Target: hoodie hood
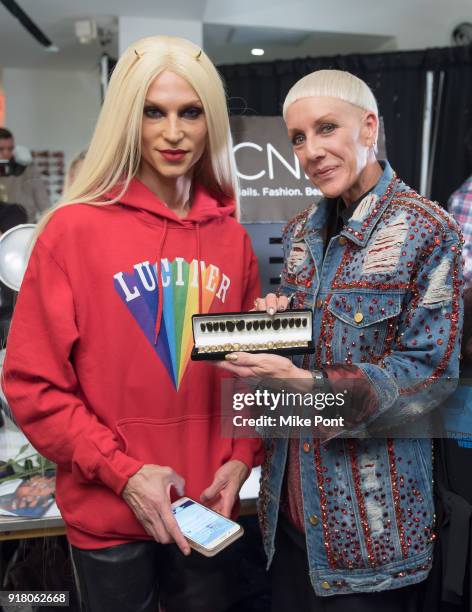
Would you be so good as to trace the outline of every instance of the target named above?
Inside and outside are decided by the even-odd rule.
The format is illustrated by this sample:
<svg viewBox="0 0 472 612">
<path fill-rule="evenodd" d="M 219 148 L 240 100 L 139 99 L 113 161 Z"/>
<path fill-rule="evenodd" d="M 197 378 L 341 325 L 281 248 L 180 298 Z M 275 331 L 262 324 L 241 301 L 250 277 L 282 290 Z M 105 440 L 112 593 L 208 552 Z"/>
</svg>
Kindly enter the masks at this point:
<svg viewBox="0 0 472 612">
<path fill-rule="evenodd" d="M 218 199 L 210 195 L 203 186 L 197 183 L 195 187 L 192 205 L 189 214 L 184 218 L 178 217 L 172 210 L 138 179 L 135 176 L 131 181 L 127 191 L 119 200 L 119 204 L 141 210 L 149 213 L 157 217 L 172 223 L 184 226 L 190 224 L 199 224 L 220 218 L 235 216 L 236 208 L 234 200 L 228 197 L 223 197 Z M 117 192 L 113 190 L 110 195 Z"/>
</svg>

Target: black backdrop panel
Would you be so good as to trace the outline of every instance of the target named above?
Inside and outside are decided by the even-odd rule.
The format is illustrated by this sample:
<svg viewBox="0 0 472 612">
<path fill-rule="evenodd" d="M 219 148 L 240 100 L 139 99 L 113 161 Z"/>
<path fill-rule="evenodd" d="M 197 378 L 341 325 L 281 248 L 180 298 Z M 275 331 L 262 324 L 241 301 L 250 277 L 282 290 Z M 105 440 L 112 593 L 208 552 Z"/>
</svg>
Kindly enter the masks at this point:
<svg viewBox="0 0 472 612">
<path fill-rule="evenodd" d="M 472 162 L 467 153 L 465 142 L 466 135 L 472 128 L 472 67 L 460 65 L 448 69 L 445 73 L 438 137 L 432 179 L 432 197 L 444 205 L 453 191 L 457 189 L 472 172 Z"/>
<path fill-rule="evenodd" d="M 282 239 L 281 241 L 282 230 L 285 224 L 281 223 L 245 223 L 243 224 L 251 239 L 254 250 L 258 259 L 262 288 L 261 296 L 265 296 L 269 292 L 275 293 L 280 283 L 280 276 L 283 262 Z"/>
</svg>

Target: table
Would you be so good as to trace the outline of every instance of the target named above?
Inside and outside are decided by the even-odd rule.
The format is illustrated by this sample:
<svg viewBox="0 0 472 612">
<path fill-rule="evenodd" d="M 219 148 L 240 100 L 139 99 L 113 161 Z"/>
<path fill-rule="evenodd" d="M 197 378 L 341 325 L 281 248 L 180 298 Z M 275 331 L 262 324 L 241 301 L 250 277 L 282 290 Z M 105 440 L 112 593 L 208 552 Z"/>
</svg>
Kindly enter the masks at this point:
<svg viewBox="0 0 472 612">
<path fill-rule="evenodd" d="M 54 504 L 48 510 L 43 517 L 37 519 L 0 516 L 0 541 L 18 539 L 23 539 L 35 537 L 42 537 L 65 534 L 65 526 L 56 504 Z M 28 442 L 28 446 L 20 457 L 28 455 L 35 451 L 24 435 L 7 416 L 5 419 L 5 424 L 0 430 L 0 460 L 5 461 L 16 456 L 20 448 Z"/>
</svg>

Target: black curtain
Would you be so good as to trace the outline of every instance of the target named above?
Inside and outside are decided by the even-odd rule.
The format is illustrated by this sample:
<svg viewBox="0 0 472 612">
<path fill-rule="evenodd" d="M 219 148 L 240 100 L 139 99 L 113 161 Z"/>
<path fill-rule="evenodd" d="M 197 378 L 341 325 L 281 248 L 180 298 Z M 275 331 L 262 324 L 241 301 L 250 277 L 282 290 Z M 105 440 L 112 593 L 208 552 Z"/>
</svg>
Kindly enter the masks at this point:
<svg viewBox="0 0 472 612">
<path fill-rule="evenodd" d="M 465 158 L 462 145 L 463 128 L 455 124 L 456 109 L 451 108 L 455 100 L 456 106 L 464 113 L 471 99 L 472 78 L 470 74 L 472 63 L 470 48 L 447 48 L 407 52 L 339 56 L 323 58 L 310 58 L 241 65 L 227 65 L 218 67 L 226 83 L 229 98 L 230 112 L 236 114 L 280 115 L 285 94 L 297 80 L 312 71 L 326 68 L 348 70 L 368 83 L 377 98 L 380 112 L 384 119 L 388 157 L 392 165 L 403 179 L 413 188 L 419 189 L 422 146 L 422 135 L 427 71 L 434 71 L 435 76 L 442 70 L 446 74 L 442 105 L 440 110 L 438 139 L 433 176 L 433 196 L 445 203 L 448 194 L 458 185 L 453 177 L 464 176 Z M 451 151 L 443 150 L 446 145 L 457 150 L 457 155 L 451 155 Z M 456 88 L 463 88 L 458 100 Z"/>
<path fill-rule="evenodd" d="M 441 50 L 436 62 L 435 77 L 439 84 L 441 71 L 444 75 L 443 87 L 439 112 L 437 144 L 433 161 L 431 197 L 445 205 L 452 192 L 457 189 L 472 172 L 472 161 L 466 149 L 465 140 L 466 135 L 472 128 L 472 47 L 461 47 Z M 431 50 L 431 56 L 433 61 L 437 50 Z"/>
</svg>

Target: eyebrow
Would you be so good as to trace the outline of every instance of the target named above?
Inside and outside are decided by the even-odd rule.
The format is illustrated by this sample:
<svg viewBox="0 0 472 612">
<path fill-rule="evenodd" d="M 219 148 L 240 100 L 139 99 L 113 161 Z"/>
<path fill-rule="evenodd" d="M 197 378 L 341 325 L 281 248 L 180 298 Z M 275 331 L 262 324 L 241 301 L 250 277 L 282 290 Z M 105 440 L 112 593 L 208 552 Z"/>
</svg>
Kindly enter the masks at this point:
<svg viewBox="0 0 472 612">
<path fill-rule="evenodd" d="M 196 98 L 184 103 L 179 107 L 180 109 L 187 108 L 190 106 L 197 106 L 201 108 L 203 108 L 203 106 L 200 100 Z M 146 105 L 151 105 L 160 108 L 161 104 L 158 102 L 153 101 L 148 99 L 146 99 L 144 103 Z"/>
<path fill-rule="evenodd" d="M 330 121 L 337 121 L 337 119 L 333 113 L 329 112 L 316 120 L 313 125 L 317 126 L 325 122 Z M 291 134 L 302 131 L 304 131 L 299 128 L 294 128 L 288 129 L 288 133 Z"/>
</svg>

